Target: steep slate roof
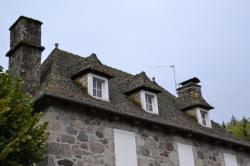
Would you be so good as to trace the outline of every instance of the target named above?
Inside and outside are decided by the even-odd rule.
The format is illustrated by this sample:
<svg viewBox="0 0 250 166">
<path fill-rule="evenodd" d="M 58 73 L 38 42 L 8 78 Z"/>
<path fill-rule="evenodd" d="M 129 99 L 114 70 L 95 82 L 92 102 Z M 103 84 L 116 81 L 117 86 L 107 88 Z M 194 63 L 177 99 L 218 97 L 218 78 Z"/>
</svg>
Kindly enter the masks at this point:
<svg viewBox="0 0 250 166">
<path fill-rule="evenodd" d="M 193 96 L 192 98 L 188 96 L 181 97 L 177 99 L 179 103 L 180 107 L 182 110 L 186 110 L 190 108 L 198 106 L 196 107 L 199 107 L 204 108 L 209 110 L 215 108 L 213 107 L 209 104 L 208 105 L 207 101 L 201 96 L 196 95 L 198 96 Z"/>
<path fill-rule="evenodd" d="M 161 88 L 151 81 L 147 76 L 145 72 L 141 72 L 141 73 L 129 77 L 122 82 L 122 86 L 120 87 L 123 92 L 127 94 L 132 93 L 138 90 L 142 89 L 147 90 L 158 93 L 162 91 Z"/>
<path fill-rule="evenodd" d="M 250 146 L 247 142 L 237 139 L 227 132 L 215 122 L 212 122 L 213 129 L 200 126 L 197 122 L 184 113 L 180 111 L 180 107 L 178 104 L 177 98 L 161 87 L 149 80 L 144 73 L 133 75 L 127 73 L 105 65 L 98 62 L 98 66 L 102 66 L 100 70 L 113 77 L 109 81 L 109 88 L 110 102 L 95 99 L 82 90 L 82 87 L 72 79 L 72 75 L 73 75 L 86 66 L 91 65 L 87 63 L 97 62 L 97 57 L 92 55 L 92 56 L 86 58 L 55 48 L 41 66 L 41 79 L 40 96 L 37 97 L 37 101 L 45 95 L 54 96 L 90 106 L 104 110 L 134 118 L 136 118 L 154 123 L 172 127 L 178 129 L 190 131 L 190 132 L 237 144 L 250 148 Z M 123 86 L 127 84 L 128 90 L 130 90 L 145 84 L 154 89 L 161 91 L 158 95 L 159 115 L 147 113 L 131 101 L 127 99 L 127 96 L 124 92 Z M 135 85 L 133 84 L 133 80 L 135 81 Z"/>
<path fill-rule="evenodd" d="M 109 74 L 108 73 L 107 69 L 104 67 L 103 66 L 103 65 L 99 60 L 95 54 L 91 54 L 89 57 L 85 58 L 85 61 L 80 61 L 77 65 L 79 68 L 72 76 L 73 79 L 81 75 L 89 72 L 93 72 L 93 73 L 101 75 L 108 78 L 112 78 L 113 76 Z"/>
</svg>

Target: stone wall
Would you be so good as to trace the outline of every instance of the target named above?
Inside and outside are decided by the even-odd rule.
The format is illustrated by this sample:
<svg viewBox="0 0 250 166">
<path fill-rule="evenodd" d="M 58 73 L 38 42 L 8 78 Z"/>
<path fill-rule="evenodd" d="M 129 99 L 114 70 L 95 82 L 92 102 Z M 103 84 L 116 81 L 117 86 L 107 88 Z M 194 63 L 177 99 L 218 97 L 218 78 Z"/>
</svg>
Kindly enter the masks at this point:
<svg viewBox="0 0 250 166">
<path fill-rule="evenodd" d="M 193 146 L 193 148 L 196 166 L 224 166 L 223 153 L 236 154 L 233 150 L 228 149 L 203 142 L 199 142 L 189 139 L 167 134 L 161 129 L 155 129 L 146 128 L 141 125 L 134 125 L 128 124 L 119 120 L 114 121 L 108 120 L 111 118 L 103 118 L 98 116 L 98 112 L 95 114 L 87 114 L 85 108 L 77 108 L 72 106 L 68 106 L 60 104 L 60 106 L 51 106 L 45 110 L 44 120 L 49 121 L 49 126 L 50 136 L 48 146 L 48 155 L 45 161 L 37 165 L 59 166 L 57 165 L 72 166 L 115 166 L 114 145 L 114 128 L 134 132 L 136 136 L 138 166 L 178 166 L 177 142 Z M 250 166 L 250 155 L 242 152 L 237 154 L 239 166 Z"/>
</svg>

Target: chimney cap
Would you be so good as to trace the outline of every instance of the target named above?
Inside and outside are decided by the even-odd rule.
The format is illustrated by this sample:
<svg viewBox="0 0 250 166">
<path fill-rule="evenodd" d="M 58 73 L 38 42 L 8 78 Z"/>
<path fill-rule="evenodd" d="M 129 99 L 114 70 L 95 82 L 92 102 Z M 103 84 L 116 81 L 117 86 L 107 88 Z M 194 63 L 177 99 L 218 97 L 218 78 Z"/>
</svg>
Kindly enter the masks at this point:
<svg viewBox="0 0 250 166">
<path fill-rule="evenodd" d="M 190 83 L 195 83 L 196 84 L 200 83 L 200 81 L 197 77 L 193 77 L 193 78 L 187 80 L 180 83 L 180 85 L 184 86 Z"/>
<path fill-rule="evenodd" d="M 20 16 L 10 27 L 9 30 L 11 30 L 20 20 L 25 19 L 23 20 L 28 20 L 28 21 L 36 23 L 42 25 L 42 22 L 38 20 L 28 17 L 24 16 Z"/>
</svg>

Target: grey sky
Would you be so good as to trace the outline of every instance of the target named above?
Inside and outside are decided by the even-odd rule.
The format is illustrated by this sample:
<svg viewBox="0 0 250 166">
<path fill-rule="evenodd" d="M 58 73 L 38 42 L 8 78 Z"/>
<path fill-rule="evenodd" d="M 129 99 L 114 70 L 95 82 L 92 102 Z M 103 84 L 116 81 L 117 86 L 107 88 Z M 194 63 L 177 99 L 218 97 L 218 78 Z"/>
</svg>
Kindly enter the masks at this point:
<svg viewBox="0 0 250 166">
<path fill-rule="evenodd" d="M 249 106 L 250 100 L 250 30 L 250 0 L 244 0 L 77 0 L 45 0 L 41 1 L 27 0 L 1 0 L 0 11 L 0 54 L 1 58 L 0 65 L 7 69 L 8 59 L 4 56 L 9 48 L 9 27 L 21 14 L 30 17 L 43 21 L 42 32 L 42 42 L 46 49 L 43 53 L 43 61 L 54 47 L 54 43 L 58 42 L 60 48 L 86 57 L 93 52 L 97 54 L 100 60 L 106 64 L 126 71 L 135 74 L 145 70 L 150 77 L 155 76 L 158 83 L 174 94 L 173 72 L 169 68 L 149 69 L 148 66 L 165 65 L 176 65 L 177 82 L 196 76 L 201 79 L 203 94 L 209 103 L 216 108 L 211 112 L 211 119 L 221 122 L 223 120 L 228 121 L 234 113 L 235 117 L 250 116 L 250 110 Z"/>
</svg>

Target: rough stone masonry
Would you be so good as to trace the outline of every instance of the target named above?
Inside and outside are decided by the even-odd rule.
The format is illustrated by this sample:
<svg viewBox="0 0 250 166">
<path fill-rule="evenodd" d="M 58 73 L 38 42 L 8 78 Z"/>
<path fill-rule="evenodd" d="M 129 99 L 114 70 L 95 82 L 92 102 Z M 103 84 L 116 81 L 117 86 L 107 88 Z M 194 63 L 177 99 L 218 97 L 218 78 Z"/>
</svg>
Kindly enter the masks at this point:
<svg viewBox="0 0 250 166">
<path fill-rule="evenodd" d="M 95 114 L 90 114 L 86 113 L 84 108 L 70 105 L 58 103 L 49 107 L 44 110 L 45 113 L 44 120 L 49 121 L 49 129 L 50 135 L 48 147 L 49 147 L 47 160 L 39 165 L 58 166 L 62 165 L 67 166 L 115 166 L 114 139 L 114 129 L 120 129 L 128 131 L 132 131 L 136 133 L 136 145 L 138 161 L 138 166 L 179 166 L 177 150 L 177 143 L 182 143 L 194 146 L 195 162 L 196 166 L 225 166 L 223 160 L 223 156 L 220 152 L 236 153 L 235 151 L 227 147 L 216 146 L 212 143 L 208 143 L 202 140 L 198 141 L 191 138 L 185 138 L 172 134 L 168 134 L 162 129 L 149 128 L 139 124 L 129 124 L 123 121 L 117 120 L 112 120 L 108 117 L 98 116 Z M 237 158 L 240 166 L 250 166 L 250 161 L 249 154 L 242 152 L 237 152 Z"/>
</svg>

